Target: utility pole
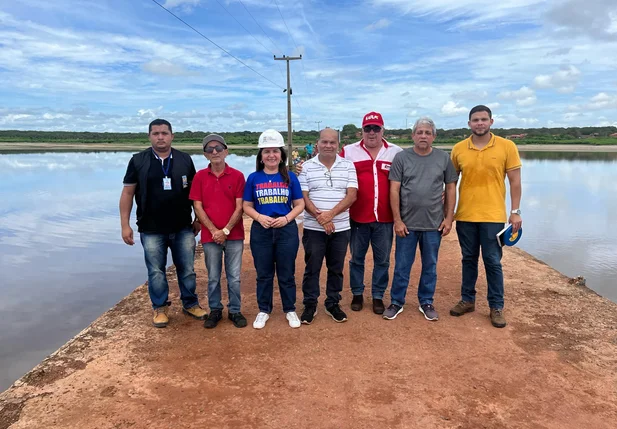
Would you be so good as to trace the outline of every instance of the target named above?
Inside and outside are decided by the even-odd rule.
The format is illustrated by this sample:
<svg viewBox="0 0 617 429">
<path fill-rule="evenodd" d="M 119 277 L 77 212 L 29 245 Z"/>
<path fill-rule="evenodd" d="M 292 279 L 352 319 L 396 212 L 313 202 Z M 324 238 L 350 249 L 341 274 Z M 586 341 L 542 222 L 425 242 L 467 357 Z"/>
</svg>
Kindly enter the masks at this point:
<svg viewBox="0 0 617 429">
<path fill-rule="evenodd" d="M 292 142 L 292 133 L 291 110 L 291 100 L 292 90 L 290 86 L 290 66 L 289 61 L 294 60 L 302 60 L 302 54 L 298 57 L 291 57 L 283 55 L 280 59 L 274 56 L 274 60 L 285 60 L 287 67 L 287 88 L 282 92 L 287 92 L 287 104 L 288 126 L 288 138 L 287 136 L 288 144 L 288 166 L 290 169 L 293 165 L 292 153 L 293 149 Z"/>
<path fill-rule="evenodd" d="M 319 124 L 323 121 L 315 121 L 315 122 L 317 125 L 317 129 L 318 133 L 320 131 L 320 127 Z"/>
</svg>

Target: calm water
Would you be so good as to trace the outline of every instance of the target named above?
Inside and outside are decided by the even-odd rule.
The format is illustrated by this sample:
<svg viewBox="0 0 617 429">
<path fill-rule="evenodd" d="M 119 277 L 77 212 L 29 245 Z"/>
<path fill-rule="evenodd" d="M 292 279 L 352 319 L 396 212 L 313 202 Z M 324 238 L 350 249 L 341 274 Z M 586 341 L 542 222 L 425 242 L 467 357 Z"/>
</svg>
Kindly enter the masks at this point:
<svg viewBox="0 0 617 429">
<path fill-rule="evenodd" d="M 144 281 L 146 276 L 141 245 L 127 246 L 121 241 L 117 206 L 126 165 L 131 153 L 91 153 L 0 154 L 0 187 L 2 198 L 0 209 L 0 295 L 0 311 L 5 321 L 0 333 L 0 392 L 33 367 Z M 617 302 L 617 215 L 617 154 L 521 153 L 524 158 L 523 185 L 524 236 L 519 246 L 569 276 L 583 275 L 597 292 Z M 254 170 L 254 158 L 229 155 L 228 163 L 247 174 Z M 208 164 L 203 155 L 194 155 L 193 159 L 198 170 Z"/>
</svg>

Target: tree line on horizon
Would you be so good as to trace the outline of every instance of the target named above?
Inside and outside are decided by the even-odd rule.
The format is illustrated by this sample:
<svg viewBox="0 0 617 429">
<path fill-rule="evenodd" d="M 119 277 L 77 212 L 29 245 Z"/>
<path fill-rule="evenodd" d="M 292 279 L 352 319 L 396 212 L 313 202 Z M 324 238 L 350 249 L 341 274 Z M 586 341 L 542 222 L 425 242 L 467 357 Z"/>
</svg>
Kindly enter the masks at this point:
<svg viewBox="0 0 617 429">
<path fill-rule="evenodd" d="M 541 143 L 568 143 L 617 144 L 617 126 L 601 127 L 534 128 L 492 128 L 492 132 L 497 135 L 509 138 L 516 138 L 518 144 Z M 40 131 L 0 130 L 0 142 L 26 142 L 71 143 L 82 144 L 95 143 L 120 144 L 125 143 L 148 144 L 147 133 L 92 132 L 68 131 Z M 219 132 L 230 145 L 256 145 L 260 132 L 246 131 L 236 132 Z M 466 128 L 450 129 L 437 129 L 437 143 L 453 143 L 467 137 L 470 130 Z M 199 144 L 210 131 L 193 131 L 188 130 L 174 133 L 174 144 Z M 411 143 L 411 129 L 386 129 L 384 134 L 387 139 L 397 140 L 397 143 Z M 362 129 L 353 124 L 346 124 L 341 131 L 341 140 L 345 143 L 356 141 Z M 318 131 L 293 131 L 294 144 L 304 144 L 318 139 Z M 287 131 L 281 131 L 282 135 L 287 138 Z"/>
</svg>

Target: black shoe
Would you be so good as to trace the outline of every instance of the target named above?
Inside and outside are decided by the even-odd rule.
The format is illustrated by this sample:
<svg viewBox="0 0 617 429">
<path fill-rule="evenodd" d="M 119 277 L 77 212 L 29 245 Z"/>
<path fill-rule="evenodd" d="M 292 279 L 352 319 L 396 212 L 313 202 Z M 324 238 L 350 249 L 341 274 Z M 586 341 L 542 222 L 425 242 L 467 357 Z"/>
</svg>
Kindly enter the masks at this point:
<svg viewBox="0 0 617 429">
<path fill-rule="evenodd" d="M 206 328 L 211 329 L 216 327 L 218 323 L 222 318 L 222 310 L 218 309 L 213 309 L 207 318 L 204 323 L 204 328 Z"/>
<path fill-rule="evenodd" d="M 317 307 L 314 305 L 306 305 L 301 316 L 301 323 L 304 324 L 310 325 L 313 321 L 317 312 Z"/>
<path fill-rule="evenodd" d="M 347 316 L 346 315 L 337 303 L 334 305 L 326 308 L 325 312 L 332 317 L 335 322 L 341 323 L 346 321 L 347 320 Z"/>
<path fill-rule="evenodd" d="M 381 315 L 385 312 L 385 307 L 382 299 L 379 299 L 373 298 L 373 312 L 376 314 Z"/>
<path fill-rule="evenodd" d="M 354 311 L 361 311 L 363 308 L 363 295 L 353 295 L 353 298 L 351 304 L 351 310 Z"/>
<path fill-rule="evenodd" d="M 247 326 L 247 319 L 239 312 L 235 313 L 229 313 L 228 316 L 229 320 L 233 321 L 234 326 L 238 328 L 242 328 Z"/>
</svg>

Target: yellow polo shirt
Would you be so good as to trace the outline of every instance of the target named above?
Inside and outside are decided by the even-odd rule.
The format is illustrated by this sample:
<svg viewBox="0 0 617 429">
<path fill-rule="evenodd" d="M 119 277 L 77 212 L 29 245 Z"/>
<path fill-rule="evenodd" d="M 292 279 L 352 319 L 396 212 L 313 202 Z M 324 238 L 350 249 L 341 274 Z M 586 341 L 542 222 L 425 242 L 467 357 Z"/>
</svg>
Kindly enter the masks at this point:
<svg viewBox="0 0 617 429">
<path fill-rule="evenodd" d="M 505 223 L 507 219 L 505 199 L 506 195 L 505 177 L 507 171 L 521 168 L 521 162 L 516 145 L 511 141 L 492 134 L 492 138 L 488 144 L 481 150 L 474 146 L 470 137 L 456 144 L 452 149 L 451 158 L 456 170 L 461 173 L 458 204 L 455 215 L 455 220 L 474 222 L 488 222 Z"/>
</svg>

